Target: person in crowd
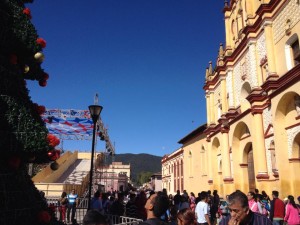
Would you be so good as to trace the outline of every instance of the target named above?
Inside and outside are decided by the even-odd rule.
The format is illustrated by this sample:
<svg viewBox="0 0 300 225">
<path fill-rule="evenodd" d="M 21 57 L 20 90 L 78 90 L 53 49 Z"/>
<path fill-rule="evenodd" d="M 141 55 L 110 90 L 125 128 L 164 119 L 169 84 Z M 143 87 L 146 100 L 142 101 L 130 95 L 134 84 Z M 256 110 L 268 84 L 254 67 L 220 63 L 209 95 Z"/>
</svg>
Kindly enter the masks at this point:
<svg viewBox="0 0 300 225">
<path fill-rule="evenodd" d="M 130 193 L 129 196 L 129 200 L 126 204 L 125 208 L 126 208 L 125 212 L 127 217 L 136 218 L 137 218 L 137 208 L 135 200 L 136 200 L 136 194 L 134 193 Z"/>
<path fill-rule="evenodd" d="M 179 207 L 181 201 L 181 197 L 180 192 L 178 189 L 177 192 L 174 196 L 173 201 L 174 199 L 174 204 L 178 211 Z"/>
<path fill-rule="evenodd" d="M 169 224 L 172 225 L 178 225 L 177 222 L 177 210 L 175 206 L 174 205 L 170 205 L 170 211 Z"/>
<path fill-rule="evenodd" d="M 103 209 L 103 207 L 102 202 L 100 198 L 100 192 L 98 189 L 94 194 L 93 198 L 91 200 L 91 209 L 96 209 L 100 211 L 101 213 Z"/>
<path fill-rule="evenodd" d="M 169 206 L 165 212 L 160 218 L 162 221 L 169 222 L 170 214 L 170 204 Z M 167 196 L 165 192 L 162 192 L 163 194 Z"/>
<path fill-rule="evenodd" d="M 195 202 L 196 206 L 198 203 L 199 201 L 200 203 L 200 191 L 197 195 Z"/>
<path fill-rule="evenodd" d="M 184 195 L 188 200 L 188 194 L 186 190 L 184 190 L 182 195 Z"/>
<path fill-rule="evenodd" d="M 169 204 L 168 196 L 167 196 L 161 192 L 157 192 L 159 193 L 152 194 L 148 199 L 145 205 L 145 207 L 147 214 L 147 220 L 141 223 L 138 224 L 141 225 L 167 225 L 167 223 L 159 218 L 168 210 Z"/>
<path fill-rule="evenodd" d="M 256 200 L 258 208 L 259 213 L 264 215 L 266 216 L 268 215 L 268 211 L 266 210 L 265 205 L 262 201 L 262 195 L 258 194 L 256 197 Z"/>
<path fill-rule="evenodd" d="M 209 190 L 207 191 L 208 197 L 207 201 L 208 207 L 208 215 L 211 221 L 212 221 L 211 214 L 211 210 L 213 203 L 213 196 L 211 195 L 211 191 Z"/>
<path fill-rule="evenodd" d="M 63 222 L 64 223 L 66 223 L 66 213 L 68 201 L 67 194 L 66 192 L 62 192 L 61 197 L 59 199 L 59 209 L 60 215 L 59 220 Z"/>
<path fill-rule="evenodd" d="M 298 199 L 298 203 L 300 206 L 300 196 L 298 196 L 297 201 Z"/>
<path fill-rule="evenodd" d="M 100 195 L 101 199 L 102 205 L 103 210 L 102 211 L 103 213 L 107 213 L 108 211 L 109 197 L 108 199 L 109 193 L 102 193 L 101 197 Z"/>
<path fill-rule="evenodd" d="M 219 194 L 218 196 L 218 192 L 219 191 L 215 190 L 213 192 L 213 200 L 211 206 L 211 211 L 210 209 L 211 215 L 211 220 L 212 224 L 214 224 L 216 219 L 216 214 L 217 214 L 220 201 Z"/>
<path fill-rule="evenodd" d="M 220 210 L 218 210 L 218 212 L 216 214 L 216 223 L 214 224 L 219 224 L 223 217 L 223 216 Z"/>
<path fill-rule="evenodd" d="M 194 193 L 192 192 L 191 191 L 189 199 L 190 203 L 190 207 L 192 211 L 195 211 L 196 203 L 196 198 Z"/>
<path fill-rule="evenodd" d="M 212 197 L 211 192 L 209 189 L 207 192 L 208 198 L 208 202 L 207 202 L 210 206 L 211 207 L 213 203 L 213 195 Z"/>
<path fill-rule="evenodd" d="M 198 224 L 203 225 L 211 225 L 211 224 L 208 211 L 208 205 L 207 200 L 208 202 L 208 196 L 207 192 L 202 191 L 200 194 L 200 200 L 197 204 L 195 210 L 195 212 L 197 219 Z"/>
<path fill-rule="evenodd" d="M 228 196 L 228 207 L 230 212 L 229 216 L 225 217 L 220 221 L 219 225 L 237 225 L 241 224 L 250 225 L 272 225 L 272 223 L 266 216 L 253 212 L 249 209 L 248 198 L 243 192 L 239 191 L 234 192 Z"/>
<path fill-rule="evenodd" d="M 273 225 L 279 225 L 283 224 L 284 217 L 285 213 L 285 206 L 284 202 L 280 199 L 278 198 L 279 194 L 279 192 L 277 191 L 272 191 L 272 195 L 273 199 L 270 203 L 270 219 L 273 223 Z"/>
<path fill-rule="evenodd" d="M 146 220 L 147 216 L 145 208 L 146 200 L 147 202 L 146 193 L 143 191 L 141 191 L 137 197 L 136 199 L 137 213 L 137 218 L 144 220 Z"/>
<path fill-rule="evenodd" d="M 114 203 L 115 199 L 114 195 L 111 195 L 109 198 L 109 200 L 107 204 L 107 209 L 106 210 L 108 214 L 112 213 L 110 212 L 112 204 Z"/>
<path fill-rule="evenodd" d="M 169 197 L 169 201 L 171 205 L 174 205 L 173 195 L 171 194 L 169 194 L 168 199 Z"/>
<path fill-rule="evenodd" d="M 249 208 L 251 211 L 259 213 L 259 211 L 257 203 L 255 197 L 255 193 L 250 191 L 251 192 L 248 192 L 247 196 L 248 200 Z"/>
<path fill-rule="evenodd" d="M 286 206 L 286 213 L 284 219 L 284 221 L 286 221 L 288 225 L 299 225 L 300 223 L 300 219 L 299 212 L 300 214 L 300 209 L 296 204 L 292 195 L 289 195 L 288 198 L 288 204 Z"/>
<path fill-rule="evenodd" d="M 177 225 L 197 225 L 197 221 L 196 219 L 195 212 L 193 211 L 189 208 L 185 208 L 181 210 L 180 209 L 178 213 L 177 214 Z"/>
<path fill-rule="evenodd" d="M 124 203 L 124 193 L 120 192 L 119 194 L 118 192 L 118 197 L 116 201 L 114 201 L 114 202 L 110 208 L 110 212 L 112 215 L 123 216 L 124 216 L 125 209 L 124 206 L 123 201 Z"/>
<path fill-rule="evenodd" d="M 221 201 L 219 208 L 221 212 L 222 217 L 224 216 L 228 216 L 229 214 L 228 205 L 227 201 Z M 228 196 L 228 194 L 226 197 L 227 200 Z"/>
<path fill-rule="evenodd" d="M 271 201 L 269 197 L 263 189 L 262 194 L 262 198 L 268 202 L 269 203 Z"/>
<path fill-rule="evenodd" d="M 167 189 L 165 188 L 163 188 L 162 192 L 166 195 L 168 196 Z"/>
<path fill-rule="evenodd" d="M 106 216 L 102 214 L 99 210 L 93 209 L 92 209 L 88 211 L 87 212 L 83 219 L 83 225 L 109 225 L 109 222 Z"/>
<path fill-rule="evenodd" d="M 181 202 L 180 202 L 178 211 L 179 211 L 185 208 L 190 208 L 190 205 L 188 201 L 188 197 L 185 197 L 187 196 L 183 194 L 181 197 Z"/>
<path fill-rule="evenodd" d="M 270 199 L 268 195 L 267 195 L 265 191 L 262 191 L 261 199 L 262 205 L 263 203 L 265 208 L 269 213 L 270 209 Z"/>
<path fill-rule="evenodd" d="M 67 195 L 68 202 L 67 207 L 67 222 L 70 223 L 70 212 L 71 214 L 71 218 L 72 224 L 75 219 L 76 209 L 76 208 L 78 204 L 78 196 L 79 195 L 75 194 L 75 189 L 72 189 L 70 194 Z"/>
</svg>

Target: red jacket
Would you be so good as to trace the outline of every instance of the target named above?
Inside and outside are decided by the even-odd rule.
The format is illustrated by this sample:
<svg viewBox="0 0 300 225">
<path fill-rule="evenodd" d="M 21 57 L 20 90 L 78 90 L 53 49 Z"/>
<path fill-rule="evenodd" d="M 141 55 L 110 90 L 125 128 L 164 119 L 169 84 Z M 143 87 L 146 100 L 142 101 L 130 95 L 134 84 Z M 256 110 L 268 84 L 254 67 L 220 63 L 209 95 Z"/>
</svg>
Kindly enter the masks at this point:
<svg viewBox="0 0 300 225">
<path fill-rule="evenodd" d="M 270 218 L 273 222 L 273 218 L 282 218 L 283 221 L 285 214 L 285 205 L 283 201 L 278 198 L 274 198 L 271 202 Z"/>
</svg>

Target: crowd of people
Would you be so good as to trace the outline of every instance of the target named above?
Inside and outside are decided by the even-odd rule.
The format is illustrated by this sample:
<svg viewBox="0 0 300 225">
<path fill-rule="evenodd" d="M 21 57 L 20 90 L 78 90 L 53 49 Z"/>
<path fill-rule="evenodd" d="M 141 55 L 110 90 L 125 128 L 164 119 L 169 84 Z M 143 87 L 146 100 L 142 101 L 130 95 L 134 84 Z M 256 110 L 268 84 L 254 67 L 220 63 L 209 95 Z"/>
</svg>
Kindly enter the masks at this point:
<svg viewBox="0 0 300 225">
<path fill-rule="evenodd" d="M 214 225 L 237 225 L 241 224 L 254 225 L 258 224 L 267 225 L 295 225 L 300 224 L 300 195 L 297 199 L 299 204 L 296 204 L 294 197 L 291 194 L 281 201 L 278 191 L 273 191 L 270 198 L 265 191 L 259 192 L 256 188 L 254 192 L 250 191 L 248 193 L 244 193 L 238 190 L 225 197 L 225 199 L 221 199 L 218 194 L 217 190 L 212 191 L 202 191 L 196 196 L 192 191 L 189 195 L 185 189 L 181 194 L 179 189 L 175 195 L 168 195 L 166 190 L 156 193 L 152 191 L 148 192 L 143 191 L 126 193 L 104 193 L 96 192 L 91 202 L 91 209 L 86 215 L 84 221 L 84 225 L 96 224 L 107 225 L 107 220 L 105 216 L 107 214 L 137 218 L 144 221 L 140 225 Z M 69 220 L 71 211 L 71 219 L 73 219 L 76 211 L 76 199 L 73 192 L 68 195 L 64 192 L 61 197 L 61 221 Z"/>
</svg>

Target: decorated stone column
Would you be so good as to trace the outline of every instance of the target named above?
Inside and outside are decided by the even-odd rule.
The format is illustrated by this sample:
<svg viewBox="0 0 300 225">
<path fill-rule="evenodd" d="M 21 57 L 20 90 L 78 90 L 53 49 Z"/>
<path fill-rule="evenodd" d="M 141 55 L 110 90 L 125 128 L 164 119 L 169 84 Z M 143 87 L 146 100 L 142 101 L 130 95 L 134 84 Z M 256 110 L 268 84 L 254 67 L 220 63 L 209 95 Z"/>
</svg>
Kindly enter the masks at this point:
<svg viewBox="0 0 300 225">
<path fill-rule="evenodd" d="M 224 192 L 225 194 L 229 194 L 233 192 L 233 181 L 234 181 L 232 177 L 231 170 L 230 153 L 229 138 L 229 134 L 228 134 L 230 129 L 228 121 L 225 117 L 221 117 L 219 121 L 221 123 L 222 143 L 221 145 L 222 149 L 222 153 L 221 151 L 222 157 L 222 170 L 224 186 Z"/>
<path fill-rule="evenodd" d="M 210 103 L 209 92 L 207 92 L 206 95 L 206 104 L 207 108 L 206 106 L 207 112 L 207 123 L 209 127 L 211 121 L 210 116 Z"/>
<path fill-rule="evenodd" d="M 213 173 L 212 168 L 212 161 L 211 159 L 212 155 L 211 150 L 212 152 L 211 143 L 210 137 L 207 137 L 206 141 L 207 141 L 208 157 L 208 184 L 211 185 L 213 184 L 213 177 L 212 179 L 213 174 L 212 171 Z"/>
<path fill-rule="evenodd" d="M 263 118 L 262 114 L 264 109 L 269 106 L 269 101 L 266 95 L 261 94 L 264 91 L 258 88 L 253 90 L 247 98 L 247 99 L 251 104 L 251 112 L 253 116 L 254 130 L 252 130 L 251 136 L 253 137 L 253 141 L 252 141 L 254 160 L 256 176 L 257 181 L 269 180 L 267 165 L 266 151 L 265 144 L 264 131 L 263 122 Z"/>
<path fill-rule="evenodd" d="M 214 103 L 214 92 L 212 91 L 210 91 L 210 123 L 212 124 L 216 124 L 215 118 Z"/>
<path fill-rule="evenodd" d="M 226 81 L 225 77 L 220 78 L 221 80 L 221 96 L 222 110 L 222 114 L 224 114 L 228 111 L 227 102 L 227 94 L 226 85 Z"/>
<path fill-rule="evenodd" d="M 275 75 L 277 77 L 275 60 L 275 56 L 273 38 L 272 24 L 270 21 L 266 21 L 264 24 L 265 38 L 267 40 L 266 43 L 267 56 L 268 70 L 267 79 Z"/>
</svg>

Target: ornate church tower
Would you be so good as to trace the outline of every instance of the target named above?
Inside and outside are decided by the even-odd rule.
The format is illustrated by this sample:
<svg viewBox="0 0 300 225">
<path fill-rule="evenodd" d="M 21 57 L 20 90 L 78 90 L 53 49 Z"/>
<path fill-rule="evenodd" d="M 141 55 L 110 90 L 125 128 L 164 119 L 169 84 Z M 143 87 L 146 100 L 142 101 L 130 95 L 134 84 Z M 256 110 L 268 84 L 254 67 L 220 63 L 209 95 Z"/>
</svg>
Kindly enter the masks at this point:
<svg viewBox="0 0 300 225">
<path fill-rule="evenodd" d="M 210 61 L 205 73 L 205 84 L 207 111 L 207 122 L 206 137 L 210 171 L 208 175 L 208 182 L 213 189 L 217 189 L 226 195 L 237 188 L 246 192 L 255 188 L 271 192 L 273 188 L 287 194 L 299 191 L 300 181 L 296 174 L 300 167 L 300 153 L 299 149 L 300 135 L 299 104 L 298 104 L 300 85 L 299 81 L 300 69 L 300 54 L 298 37 L 300 33 L 300 5 L 299 0 L 231 0 L 230 2 L 225 1 L 224 7 L 225 31 L 226 35 L 225 44 L 220 44 L 215 67 Z M 287 179 L 282 175 L 287 173 L 292 175 Z"/>
</svg>

